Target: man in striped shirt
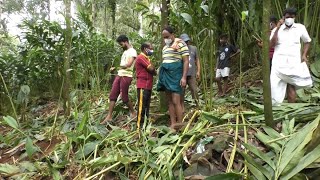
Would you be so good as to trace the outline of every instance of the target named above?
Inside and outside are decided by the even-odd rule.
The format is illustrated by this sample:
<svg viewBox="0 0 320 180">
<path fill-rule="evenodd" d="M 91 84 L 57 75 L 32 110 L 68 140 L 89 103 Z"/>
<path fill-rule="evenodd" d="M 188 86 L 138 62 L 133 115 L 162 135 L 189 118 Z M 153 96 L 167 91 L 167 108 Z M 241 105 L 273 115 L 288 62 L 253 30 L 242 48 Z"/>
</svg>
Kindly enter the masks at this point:
<svg viewBox="0 0 320 180">
<path fill-rule="evenodd" d="M 171 127 L 174 131 L 176 123 L 181 123 L 183 118 L 183 113 L 181 104 L 180 99 L 183 93 L 183 89 L 186 85 L 186 81 L 189 65 L 189 53 L 188 46 L 181 39 L 175 38 L 173 29 L 168 26 L 162 31 L 162 35 L 164 39 L 165 45 L 162 51 L 163 60 L 160 69 L 159 74 L 159 78 L 157 86 L 157 91 L 165 91 L 167 98 L 168 102 Z"/>
</svg>

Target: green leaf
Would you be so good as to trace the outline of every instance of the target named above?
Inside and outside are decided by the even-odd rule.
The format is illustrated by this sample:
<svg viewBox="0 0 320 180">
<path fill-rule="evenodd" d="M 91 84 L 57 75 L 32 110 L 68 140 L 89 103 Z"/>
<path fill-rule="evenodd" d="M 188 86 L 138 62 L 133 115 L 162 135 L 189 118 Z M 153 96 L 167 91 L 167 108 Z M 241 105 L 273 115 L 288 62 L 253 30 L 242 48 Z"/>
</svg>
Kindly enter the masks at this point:
<svg viewBox="0 0 320 180">
<path fill-rule="evenodd" d="M 30 91 L 30 87 L 27 85 L 23 85 L 21 86 L 21 90 L 25 95 L 29 95 Z"/>
<path fill-rule="evenodd" d="M 209 8 L 208 5 L 202 5 L 200 6 L 207 14 L 209 12 Z"/>
<path fill-rule="evenodd" d="M 264 106 L 260 104 L 254 102 L 250 102 L 250 104 L 251 104 L 257 108 L 261 110 L 265 109 L 264 108 Z"/>
<path fill-rule="evenodd" d="M 244 21 L 249 14 L 249 11 L 242 11 L 241 14 L 241 20 Z"/>
<path fill-rule="evenodd" d="M 287 120 L 283 121 L 282 126 L 282 132 L 284 135 L 288 135 L 293 133 L 294 129 L 294 124 L 295 120 L 293 117 L 291 120 Z"/>
<path fill-rule="evenodd" d="M 281 174 L 283 175 L 288 173 L 291 170 L 298 164 L 300 160 L 304 155 L 306 151 L 306 149 L 299 151 L 296 153 L 295 154 L 292 158 L 288 164 L 284 169 Z"/>
<path fill-rule="evenodd" d="M 139 175 L 139 180 L 143 180 L 145 176 L 147 170 L 147 166 L 145 164 L 144 167 L 141 171 Z"/>
<path fill-rule="evenodd" d="M 314 131 L 317 127 L 319 122 L 320 116 L 318 118 L 311 123 L 306 125 L 301 129 L 300 129 L 298 133 L 291 137 L 290 139 L 286 144 L 284 149 L 282 153 L 282 157 L 279 164 L 278 171 L 279 174 L 278 175 L 282 173 L 282 172 L 289 163 L 293 158 L 295 155 L 296 157 L 298 153 L 303 150 L 303 149 L 306 145 L 312 138 L 312 135 Z"/>
<path fill-rule="evenodd" d="M 173 174 L 173 170 L 169 162 L 166 164 L 169 178 L 167 179 L 171 180 L 174 180 L 175 179 Z"/>
<path fill-rule="evenodd" d="M 83 148 L 83 149 L 80 150 L 79 148 L 79 150 L 76 154 L 77 159 L 83 158 L 81 157 L 83 156 L 85 157 L 94 151 L 96 147 L 96 145 L 97 145 L 102 141 L 94 141 L 92 142 L 86 143 Z"/>
<path fill-rule="evenodd" d="M 242 114 L 247 115 L 254 115 L 258 113 L 254 111 L 253 111 L 241 111 Z"/>
<path fill-rule="evenodd" d="M 38 149 L 36 145 L 35 147 L 30 137 L 27 137 L 25 148 L 26 148 L 26 151 L 29 157 L 31 157 L 34 153 L 38 151 Z"/>
<path fill-rule="evenodd" d="M 264 176 L 268 178 L 266 179 L 270 179 L 272 178 L 272 174 L 270 172 L 269 173 L 267 169 L 260 164 L 256 162 L 255 161 L 253 158 L 246 154 L 242 152 L 239 153 L 245 158 L 246 161 L 247 159 L 247 165 L 249 164 L 253 166 L 260 172 L 263 174 L 263 178 Z M 251 172 L 254 174 L 255 174 L 255 172 Z M 259 180 L 262 178 L 258 178 Z"/>
<path fill-rule="evenodd" d="M 28 172 L 36 172 L 37 170 L 37 169 L 34 164 L 28 161 L 26 161 L 19 163 L 20 167 L 20 168 L 23 172 L 27 171 Z"/>
<path fill-rule="evenodd" d="M 153 153 L 160 153 L 165 150 L 171 147 L 168 146 L 170 145 L 162 145 L 164 146 L 160 146 L 152 150 Z"/>
<path fill-rule="evenodd" d="M 83 130 L 84 128 L 84 127 L 87 123 L 89 115 L 89 110 L 88 113 L 87 111 L 81 121 L 81 122 L 78 127 L 77 130 L 80 134 Z"/>
<path fill-rule="evenodd" d="M 261 171 L 249 163 L 245 162 L 245 163 L 250 171 L 253 175 L 255 177 L 259 180 L 266 180 L 265 176 L 261 173 Z"/>
<path fill-rule="evenodd" d="M 218 116 L 218 114 L 211 112 L 202 112 L 200 116 L 200 119 L 204 120 L 209 121 L 215 124 L 223 124 L 221 123 L 225 122 L 225 120 L 220 118 L 220 116 Z"/>
<path fill-rule="evenodd" d="M 125 164 L 125 165 L 130 163 L 133 162 L 132 159 L 131 159 L 127 157 L 122 156 L 118 155 L 120 156 L 117 156 L 117 161 L 119 161 L 123 164 Z"/>
<path fill-rule="evenodd" d="M 262 152 L 257 148 L 254 146 L 250 144 L 243 144 L 246 148 L 247 149 L 258 157 L 264 161 L 274 170 L 276 169 L 274 162 L 273 162 L 271 157 L 269 157 L 266 153 Z"/>
<path fill-rule="evenodd" d="M 318 159 L 320 158 L 320 146 L 319 144 L 316 148 L 301 159 L 295 168 L 294 168 L 286 175 L 280 178 L 282 180 L 288 180 L 292 177 L 297 174 L 302 170 L 306 168 L 308 166 L 314 162 Z"/>
<path fill-rule="evenodd" d="M 310 69 L 313 74 L 317 77 L 320 77 L 320 63 L 317 61 L 316 61 L 310 65 Z"/>
<path fill-rule="evenodd" d="M 184 19 L 184 20 L 190 24 L 191 26 L 192 24 L 192 18 L 190 14 L 186 13 L 181 13 L 181 15 Z"/>
<path fill-rule="evenodd" d="M 120 178 L 120 180 L 131 180 L 128 178 L 123 174 L 119 172 L 118 173 L 118 174 Z"/>
<path fill-rule="evenodd" d="M 7 176 L 12 176 L 10 175 L 16 174 L 20 172 L 20 168 L 14 165 L 10 165 L 6 163 L 7 164 L 0 164 L 0 174 L 3 174 Z"/>
<path fill-rule="evenodd" d="M 279 133 L 272 128 L 267 126 L 263 126 L 264 131 L 272 138 L 274 138 L 274 139 L 282 137 Z"/>
<path fill-rule="evenodd" d="M 267 146 L 272 147 L 276 152 L 280 152 L 281 151 L 281 147 L 276 143 L 275 142 L 269 143 L 267 142 L 273 140 L 272 138 L 266 135 L 260 131 L 258 131 L 255 135 L 257 138 Z"/>
<path fill-rule="evenodd" d="M 127 131 L 119 129 L 117 129 L 113 130 L 110 134 L 110 137 L 121 137 L 126 135 L 127 133 Z"/>
<path fill-rule="evenodd" d="M 289 180 L 309 180 L 309 177 L 308 179 L 307 175 L 300 173 L 296 175 Z"/>
<path fill-rule="evenodd" d="M 205 180 L 241 180 L 242 178 L 242 176 L 238 174 L 232 173 L 227 173 L 223 174 L 220 174 L 212 176 L 205 178 Z"/>
<path fill-rule="evenodd" d="M 62 180 L 63 179 L 60 172 L 57 170 L 53 168 L 51 170 L 52 175 L 54 180 Z"/>
<path fill-rule="evenodd" d="M 116 158 L 112 155 L 111 154 L 106 157 L 99 157 L 90 161 L 89 160 L 89 164 L 95 167 L 99 166 L 103 166 L 116 161 Z"/>
<path fill-rule="evenodd" d="M 150 146 L 152 147 L 156 146 L 156 142 L 152 139 L 148 139 L 147 143 L 149 147 Z"/>
<path fill-rule="evenodd" d="M 221 118 L 222 119 L 226 119 L 224 120 L 229 119 L 235 118 L 235 114 L 226 113 L 228 114 L 224 114 Z"/>
<path fill-rule="evenodd" d="M 170 132 L 161 137 L 159 141 L 158 142 L 158 146 L 161 146 L 168 138 L 171 133 Z"/>
<path fill-rule="evenodd" d="M 4 118 L 3 116 L 4 121 L 11 127 L 15 129 L 18 129 L 19 126 L 17 122 L 13 117 L 9 116 L 5 116 Z"/>
</svg>

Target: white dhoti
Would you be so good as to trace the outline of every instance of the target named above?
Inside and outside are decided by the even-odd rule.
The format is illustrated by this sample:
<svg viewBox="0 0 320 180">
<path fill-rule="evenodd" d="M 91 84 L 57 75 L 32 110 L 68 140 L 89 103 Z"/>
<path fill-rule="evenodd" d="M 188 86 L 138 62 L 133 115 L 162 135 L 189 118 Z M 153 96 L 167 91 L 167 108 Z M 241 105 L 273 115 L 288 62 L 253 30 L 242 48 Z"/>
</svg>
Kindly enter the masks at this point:
<svg viewBox="0 0 320 180">
<path fill-rule="evenodd" d="M 277 56 L 277 58 L 273 60 L 272 68 L 270 76 L 271 87 L 272 103 L 275 107 L 275 105 L 279 105 L 279 103 L 282 103 L 285 97 L 286 93 L 287 84 L 294 85 L 297 89 L 301 88 L 312 87 L 312 81 L 310 73 L 306 63 L 304 62 L 301 63 L 301 59 L 299 58 L 284 56 Z"/>
</svg>

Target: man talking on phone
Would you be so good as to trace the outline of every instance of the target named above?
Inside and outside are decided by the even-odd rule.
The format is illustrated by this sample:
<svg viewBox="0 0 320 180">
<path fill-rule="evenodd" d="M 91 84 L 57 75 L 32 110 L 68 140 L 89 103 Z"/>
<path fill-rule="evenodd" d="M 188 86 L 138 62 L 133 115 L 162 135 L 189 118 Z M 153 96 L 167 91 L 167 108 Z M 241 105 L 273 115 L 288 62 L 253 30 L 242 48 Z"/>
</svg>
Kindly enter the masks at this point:
<svg viewBox="0 0 320 180">
<path fill-rule="evenodd" d="M 283 13 L 284 17 L 277 23 L 277 27 L 271 32 L 270 41 L 271 47 L 275 48 L 272 65 L 270 78 L 271 80 L 271 89 L 272 101 L 273 105 L 278 105 L 283 102 L 286 94 L 289 103 L 296 103 L 296 89 L 299 88 L 312 87 L 312 81 L 309 70 L 307 66 L 307 55 L 310 45 L 311 39 L 304 25 L 299 23 L 295 23 L 295 18 L 298 11 L 294 8 L 288 8 Z M 301 46 L 300 39 L 304 42 L 304 46 L 302 56 L 301 53 Z"/>
</svg>

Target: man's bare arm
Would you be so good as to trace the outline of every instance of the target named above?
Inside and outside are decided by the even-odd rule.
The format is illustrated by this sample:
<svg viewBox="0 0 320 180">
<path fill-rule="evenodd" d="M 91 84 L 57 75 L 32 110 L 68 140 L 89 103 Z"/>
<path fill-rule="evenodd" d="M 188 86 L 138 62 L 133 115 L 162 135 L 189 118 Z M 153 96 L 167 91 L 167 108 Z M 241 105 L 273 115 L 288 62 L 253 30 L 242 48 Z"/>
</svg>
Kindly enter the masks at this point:
<svg viewBox="0 0 320 180">
<path fill-rule="evenodd" d="M 308 62 L 307 56 L 310 46 L 310 42 L 306 42 L 308 43 L 304 43 L 304 46 L 302 58 L 302 62 Z"/>
<path fill-rule="evenodd" d="M 197 56 L 196 60 L 196 64 L 197 68 L 196 76 L 199 80 L 200 76 L 201 68 L 200 61 L 200 60 Z"/>
<path fill-rule="evenodd" d="M 125 66 L 121 66 L 121 69 L 126 69 L 131 67 L 135 59 L 135 57 L 130 57 L 129 59 L 128 57 L 128 62 Z"/>
<path fill-rule="evenodd" d="M 184 87 L 186 86 L 186 82 L 187 74 L 189 67 L 189 56 L 184 56 L 182 57 L 183 63 L 183 73 L 182 78 L 180 82 L 180 84 L 183 88 Z"/>
<path fill-rule="evenodd" d="M 148 69 L 146 70 L 154 75 L 156 75 L 157 74 L 155 68 L 151 63 L 147 68 Z"/>
<path fill-rule="evenodd" d="M 234 52 L 234 54 L 229 57 L 232 58 L 240 53 L 240 49 L 239 48 L 236 52 L 235 54 Z"/>
<path fill-rule="evenodd" d="M 273 47 L 277 44 L 278 40 L 278 32 L 281 26 L 284 22 L 284 19 L 280 19 L 278 23 L 277 22 L 277 26 L 272 38 L 271 37 L 270 43 L 270 47 Z"/>
</svg>

